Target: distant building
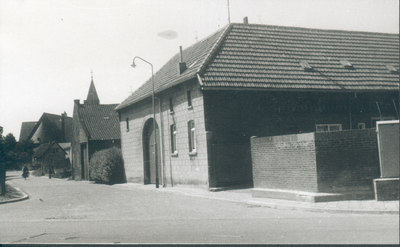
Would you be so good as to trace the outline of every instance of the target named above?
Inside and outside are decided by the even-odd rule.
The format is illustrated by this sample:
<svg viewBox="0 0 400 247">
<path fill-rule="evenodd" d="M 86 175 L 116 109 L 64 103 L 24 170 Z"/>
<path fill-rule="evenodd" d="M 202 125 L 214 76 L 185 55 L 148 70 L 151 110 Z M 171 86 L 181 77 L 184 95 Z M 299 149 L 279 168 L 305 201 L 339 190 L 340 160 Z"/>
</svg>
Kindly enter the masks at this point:
<svg viewBox="0 0 400 247">
<path fill-rule="evenodd" d="M 64 114 L 58 115 L 47 113 L 43 113 L 41 117 L 38 122 L 35 122 L 34 126 L 27 136 L 26 134 L 32 126 L 34 122 L 23 122 L 21 129 L 21 135 L 19 139 L 21 141 L 27 140 L 31 140 L 38 146 L 43 143 L 57 142 L 58 143 L 66 143 L 71 142 L 72 124 L 72 118 L 67 116 L 66 112 L 62 113 Z"/>
<path fill-rule="evenodd" d="M 125 100 L 116 109 L 120 116 L 121 140 L 127 180 L 146 184 L 155 183 L 156 171 L 163 186 L 182 184 L 209 187 L 240 185 L 252 186 L 253 181 L 250 142 L 252 136 L 269 136 L 353 129 L 375 128 L 377 120 L 399 119 L 396 107 L 399 103 L 399 34 L 374 33 L 332 30 L 326 30 L 249 24 L 233 23 L 191 46 L 167 62 L 154 76 L 155 86 L 156 130 L 153 129 L 152 100 L 152 80 L 148 81 Z M 158 156 L 156 169 L 154 154 L 156 149 Z M 156 135 L 158 146 L 154 146 L 153 136 Z"/>
<path fill-rule="evenodd" d="M 40 145 L 35 151 L 33 155 L 33 162 L 34 167 L 40 167 L 45 175 L 51 166 L 53 166 L 55 170 L 63 169 L 68 170 L 70 169 L 70 164 L 67 152 L 64 149 L 61 145 L 56 142 L 45 143 Z"/>
<path fill-rule="evenodd" d="M 19 142 L 26 141 L 27 141 L 29 135 L 35 126 L 37 122 L 22 122 L 20 134 L 19 138 Z"/>
<path fill-rule="evenodd" d="M 119 104 L 101 104 L 97 94 L 95 86 L 92 78 L 87 98 L 82 105 L 79 100 L 74 100 L 73 123 L 73 132 L 71 146 L 71 152 L 70 156 L 72 160 L 72 164 L 73 168 L 72 173 L 74 178 L 78 180 L 82 179 L 89 180 L 90 176 L 89 162 L 92 155 L 97 151 L 113 147 L 121 147 L 120 142 L 120 132 L 118 114 L 114 109 Z"/>
</svg>

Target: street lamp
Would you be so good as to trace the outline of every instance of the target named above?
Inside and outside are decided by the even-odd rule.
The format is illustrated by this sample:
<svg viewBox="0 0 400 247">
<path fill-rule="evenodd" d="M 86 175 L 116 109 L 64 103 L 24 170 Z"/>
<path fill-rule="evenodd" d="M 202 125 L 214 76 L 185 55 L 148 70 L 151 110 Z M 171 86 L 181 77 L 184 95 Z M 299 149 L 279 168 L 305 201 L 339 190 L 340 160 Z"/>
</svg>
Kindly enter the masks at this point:
<svg viewBox="0 0 400 247">
<path fill-rule="evenodd" d="M 149 62 L 137 56 L 135 58 L 134 56 L 133 62 L 131 66 L 134 68 L 136 67 L 135 60 L 137 58 L 143 61 L 151 66 L 152 78 L 152 98 L 153 116 L 153 121 L 154 139 L 154 152 L 156 176 L 156 188 L 159 188 L 159 181 L 158 170 L 157 151 L 157 145 L 156 130 L 155 111 L 155 99 L 154 80 L 153 65 Z"/>
</svg>

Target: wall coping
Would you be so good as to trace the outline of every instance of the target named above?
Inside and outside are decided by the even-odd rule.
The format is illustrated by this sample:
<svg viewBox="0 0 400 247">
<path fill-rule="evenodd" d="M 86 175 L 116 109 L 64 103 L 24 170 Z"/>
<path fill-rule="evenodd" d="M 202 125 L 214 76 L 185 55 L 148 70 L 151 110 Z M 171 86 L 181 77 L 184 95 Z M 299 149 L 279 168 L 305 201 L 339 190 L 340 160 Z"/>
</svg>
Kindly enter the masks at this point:
<svg viewBox="0 0 400 247">
<path fill-rule="evenodd" d="M 314 136 L 315 132 L 309 132 L 311 133 L 306 133 L 287 135 L 272 136 L 260 137 L 254 137 L 256 136 L 251 137 L 251 140 L 252 144 L 262 143 L 269 142 L 275 143 L 280 142 L 293 142 L 310 141 L 314 141 Z"/>
</svg>

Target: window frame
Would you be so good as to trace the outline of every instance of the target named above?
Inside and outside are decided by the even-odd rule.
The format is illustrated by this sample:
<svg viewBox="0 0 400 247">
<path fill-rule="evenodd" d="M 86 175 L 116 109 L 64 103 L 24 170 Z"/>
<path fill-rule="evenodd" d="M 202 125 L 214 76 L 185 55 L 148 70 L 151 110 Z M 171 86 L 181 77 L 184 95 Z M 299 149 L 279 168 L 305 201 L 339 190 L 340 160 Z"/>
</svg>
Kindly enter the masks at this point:
<svg viewBox="0 0 400 247">
<path fill-rule="evenodd" d="M 178 154 L 177 145 L 177 135 L 176 124 L 171 124 L 173 125 L 170 125 L 171 148 L 171 154 L 174 155 Z"/>
<path fill-rule="evenodd" d="M 174 113 L 173 98 L 171 97 L 169 97 L 169 106 L 170 110 L 169 108 L 170 113 Z"/>
<path fill-rule="evenodd" d="M 192 102 L 191 91 L 189 90 L 188 89 L 187 94 L 188 107 L 189 109 L 193 108 Z"/>
<path fill-rule="evenodd" d="M 314 125 L 316 126 L 316 132 L 326 132 L 337 131 L 341 131 L 342 129 L 342 124 L 318 124 Z M 318 127 L 327 127 L 327 130 L 322 130 L 324 131 L 318 130 Z M 331 127 L 339 127 L 339 130 L 331 130 Z"/>
<path fill-rule="evenodd" d="M 194 120 L 190 120 L 189 122 L 188 120 L 188 138 L 189 150 L 189 154 L 196 154 L 197 152 L 196 145 L 195 124 Z"/>
<path fill-rule="evenodd" d="M 130 128 L 129 130 L 129 117 L 126 117 L 126 132 L 129 132 Z"/>
<path fill-rule="evenodd" d="M 381 121 L 386 121 L 395 120 L 395 117 L 371 117 L 371 128 L 376 128 L 376 122 Z"/>
</svg>

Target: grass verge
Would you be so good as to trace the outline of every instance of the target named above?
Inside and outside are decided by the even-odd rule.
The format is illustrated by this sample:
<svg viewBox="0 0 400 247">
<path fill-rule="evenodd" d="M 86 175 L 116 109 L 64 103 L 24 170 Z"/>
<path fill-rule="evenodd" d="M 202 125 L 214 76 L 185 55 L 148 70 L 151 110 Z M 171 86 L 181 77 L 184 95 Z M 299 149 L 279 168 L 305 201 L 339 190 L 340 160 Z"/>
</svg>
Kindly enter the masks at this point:
<svg viewBox="0 0 400 247">
<path fill-rule="evenodd" d="M 7 184 L 6 185 L 6 192 L 4 196 L 1 196 L 0 194 L 0 202 L 9 200 L 14 199 L 20 198 L 24 196 L 23 194 L 11 186 Z"/>
</svg>

